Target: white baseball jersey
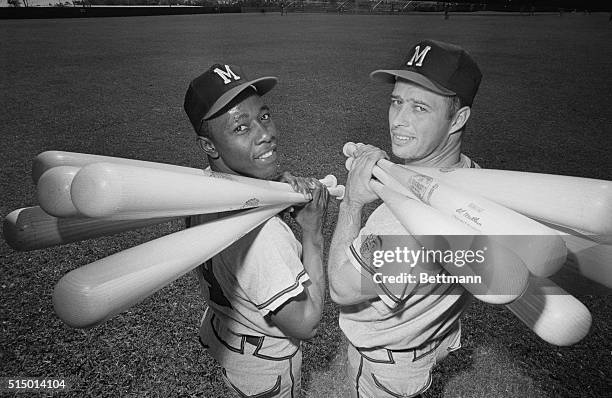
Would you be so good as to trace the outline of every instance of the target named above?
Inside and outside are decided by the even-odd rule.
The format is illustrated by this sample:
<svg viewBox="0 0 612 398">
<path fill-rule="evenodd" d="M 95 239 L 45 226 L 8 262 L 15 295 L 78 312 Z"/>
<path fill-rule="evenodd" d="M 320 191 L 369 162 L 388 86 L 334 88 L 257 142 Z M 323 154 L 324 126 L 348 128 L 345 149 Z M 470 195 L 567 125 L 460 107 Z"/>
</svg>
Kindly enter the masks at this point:
<svg viewBox="0 0 612 398">
<path fill-rule="evenodd" d="M 263 335 L 278 337 L 286 337 L 282 331 L 266 319 L 266 315 L 276 310 L 289 300 L 298 295 L 304 290 L 303 284 L 309 279 L 301 261 L 301 245 L 289 227 L 278 217 L 272 218 L 199 267 L 197 271 L 203 296 L 216 315 L 223 320 L 224 325 L 235 333 L 258 336 Z"/>
<path fill-rule="evenodd" d="M 404 282 L 376 283 L 378 298 L 372 300 L 341 308 L 339 323 L 345 335 L 354 346 L 365 348 L 382 347 L 399 350 L 418 347 L 428 342 L 445 336 L 455 325 L 462 313 L 470 303 L 472 297 L 460 284 L 436 283 L 417 283 L 407 280 Z M 383 204 L 372 213 L 360 233 L 347 250 L 348 257 L 355 268 L 369 279 L 379 270 L 372 266 L 373 249 L 392 249 L 400 245 L 416 251 L 422 247 L 397 220 L 389 209 Z M 418 281 L 418 274 L 424 270 L 431 274 L 448 274 L 438 263 L 424 263 L 415 268 L 405 267 L 406 274 L 414 274 Z M 453 167 L 479 167 L 466 156 L 462 154 L 460 162 Z"/>
</svg>

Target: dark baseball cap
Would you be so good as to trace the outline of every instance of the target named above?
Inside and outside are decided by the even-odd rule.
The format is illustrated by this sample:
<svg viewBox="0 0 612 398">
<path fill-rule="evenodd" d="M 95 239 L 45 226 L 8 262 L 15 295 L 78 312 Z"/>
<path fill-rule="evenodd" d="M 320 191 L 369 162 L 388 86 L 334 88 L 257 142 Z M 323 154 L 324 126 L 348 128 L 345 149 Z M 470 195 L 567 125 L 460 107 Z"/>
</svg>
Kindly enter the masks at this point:
<svg viewBox="0 0 612 398">
<path fill-rule="evenodd" d="M 376 70 L 369 75 L 373 80 L 390 83 L 394 83 L 398 77 L 408 80 L 436 93 L 446 96 L 452 96 L 457 95 L 462 101 L 464 105 L 471 106 L 478 90 L 482 75 L 478 66 L 471 56 L 462 48 L 453 44 L 432 40 L 424 40 L 411 47 L 408 56 L 400 69 L 390 70 Z"/>
<path fill-rule="evenodd" d="M 184 105 L 184 109 L 188 116 L 195 130 L 199 134 L 202 121 L 210 119 L 227 105 L 242 92 L 250 87 L 254 89 L 260 96 L 271 90 L 276 84 L 278 80 L 276 77 L 269 76 L 251 80 L 248 79 L 243 71 L 239 66 L 217 63 L 215 63 L 205 72 L 191 81 L 185 96 Z"/>
</svg>

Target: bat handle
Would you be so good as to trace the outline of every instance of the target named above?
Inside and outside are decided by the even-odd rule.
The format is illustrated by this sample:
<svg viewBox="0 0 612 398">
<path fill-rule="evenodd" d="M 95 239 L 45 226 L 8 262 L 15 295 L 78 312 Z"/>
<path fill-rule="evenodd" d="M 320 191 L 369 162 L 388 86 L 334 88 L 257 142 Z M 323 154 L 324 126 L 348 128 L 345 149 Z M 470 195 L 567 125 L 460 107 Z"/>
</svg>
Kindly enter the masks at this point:
<svg viewBox="0 0 612 398">
<path fill-rule="evenodd" d="M 355 150 L 359 148 L 359 146 L 361 146 L 364 144 L 360 143 L 357 144 L 353 142 L 348 142 L 344 144 L 343 149 L 343 154 L 347 157 L 353 157 L 354 155 Z"/>
<path fill-rule="evenodd" d="M 349 172 L 352 167 L 352 164 L 354 160 L 354 154 L 356 150 L 366 144 L 360 143 L 346 142 L 343 147 L 343 154 L 348 158 L 345 162 L 345 167 Z M 377 164 L 388 167 L 394 164 L 386 159 L 380 159 Z"/>
<path fill-rule="evenodd" d="M 329 188 L 333 188 L 337 186 L 337 179 L 334 175 L 330 174 L 323 178 L 324 179 L 319 180 L 322 184 Z"/>
<path fill-rule="evenodd" d="M 325 177 L 319 181 L 327 187 L 329 194 L 339 200 L 343 199 L 345 192 L 345 185 L 338 185 L 337 179 L 334 175 L 330 174 Z"/>
<path fill-rule="evenodd" d="M 341 200 L 343 199 L 345 192 L 345 186 L 343 185 L 337 185 L 334 187 L 328 187 L 328 191 L 330 195 L 335 197 L 336 199 Z"/>
</svg>

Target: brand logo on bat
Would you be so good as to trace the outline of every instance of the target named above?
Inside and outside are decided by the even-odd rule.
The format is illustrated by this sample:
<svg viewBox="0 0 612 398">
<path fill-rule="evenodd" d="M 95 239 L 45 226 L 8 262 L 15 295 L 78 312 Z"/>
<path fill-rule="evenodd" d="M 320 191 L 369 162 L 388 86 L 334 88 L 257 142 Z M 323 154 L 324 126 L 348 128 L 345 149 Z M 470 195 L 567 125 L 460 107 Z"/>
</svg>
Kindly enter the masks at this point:
<svg viewBox="0 0 612 398">
<path fill-rule="evenodd" d="M 216 68 L 213 70 L 217 75 L 223 79 L 224 84 L 228 84 L 232 82 L 233 80 L 237 80 L 236 81 L 241 79 L 241 77 L 235 74 L 228 65 L 224 65 L 225 67 L 225 71 L 222 70 L 218 68 Z"/>
<path fill-rule="evenodd" d="M 244 203 L 243 208 L 247 208 L 256 207 L 258 206 L 260 202 L 259 199 L 255 198 L 253 198 L 248 200 Z"/>
</svg>

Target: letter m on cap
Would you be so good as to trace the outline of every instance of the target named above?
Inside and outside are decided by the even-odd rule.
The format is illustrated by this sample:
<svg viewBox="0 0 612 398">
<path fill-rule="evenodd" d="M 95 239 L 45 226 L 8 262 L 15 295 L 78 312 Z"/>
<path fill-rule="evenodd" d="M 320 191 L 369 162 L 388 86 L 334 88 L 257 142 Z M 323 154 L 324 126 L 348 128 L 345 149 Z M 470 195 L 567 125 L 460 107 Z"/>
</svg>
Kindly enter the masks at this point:
<svg viewBox="0 0 612 398">
<path fill-rule="evenodd" d="M 421 52 L 420 46 L 416 46 L 415 51 L 411 59 L 407 62 L 407 66 L 418 66 L 418 67 L 422 66 L 422 64 L 427 54 L 431 49 L 431 46 L 426 46 Z"/>
<path fill-rule="evenodd" d="M 224 65 L 225 67 L 225 71 L 221 70 L 222 69 L 216 68 L 212 71 L 223 79 L 224 84 L 228 84 L 232 82 L 232 78 L 234 80 L 241 80 L 240 76 L 236 75 L 231 69 L 228 65 Z"/>
</svg>

